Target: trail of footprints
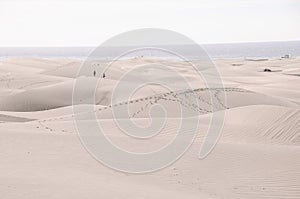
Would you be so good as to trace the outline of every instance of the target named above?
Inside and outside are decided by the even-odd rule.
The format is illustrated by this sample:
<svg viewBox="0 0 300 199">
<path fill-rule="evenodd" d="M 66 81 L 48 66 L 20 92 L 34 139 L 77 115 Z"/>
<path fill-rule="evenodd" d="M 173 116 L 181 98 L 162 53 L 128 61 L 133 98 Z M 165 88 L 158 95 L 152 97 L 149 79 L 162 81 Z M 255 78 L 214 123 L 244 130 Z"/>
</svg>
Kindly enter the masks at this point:
<svg viewBox="0 0 300 199">
<path fill-rule="evenodd" d="M 139 108 L 133 113 L 128 118 L 134 118 L 153 105 L 163 101 L 168 102 L 172 102 L 179 103 L 180 105 L 190 109 L 199 114 L 206 114 L 211 112 L 217 109 L 212 109 L 213 104 L 212 104 L 211 100 L 206 100 L 212 96 L 217 101 L 217 105 L 219 110 L 224 109 L 228 109 L 220 98 L 220 93 L 225 92 L 225 94 L 231 92 L 250 93 L 251 91 L 239 88 L 212 88 L 214 89 L 206 88 L 197 88 L 199 89 L 172 92 L 172 91 L 167 93 L 159 94 L 143 98 L 122 102 L 97 109 L 93 111 L 95 113 L 111 109 L 115 107 L 122 106 L 129 106 L 127 105 L 143 102 Z M 55 129 L 48 126 L 45 122 L 50 122 L 64 120 L 74 118 L 74 115 L 66 115 L 68 116 L 56 117 L 42 120 L 38 121 L 40 126 L 54 133 Z M 61 132 L 69 132 L 66 130 L 61 130 Z M 198 101 L 202 104 L 193 103 Z M 201 104 L 205 105 L 207 106 L 201 106 Z M 85 112 L 85 114 L 90 112 Z"/>
</svg>

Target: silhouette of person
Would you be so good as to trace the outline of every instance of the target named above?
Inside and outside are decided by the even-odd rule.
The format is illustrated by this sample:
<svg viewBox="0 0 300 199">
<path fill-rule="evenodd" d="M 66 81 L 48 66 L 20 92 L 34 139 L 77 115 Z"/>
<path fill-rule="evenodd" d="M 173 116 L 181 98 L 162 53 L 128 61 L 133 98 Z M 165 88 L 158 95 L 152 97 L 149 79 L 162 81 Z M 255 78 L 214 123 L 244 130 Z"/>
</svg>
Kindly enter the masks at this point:
<svg viewBox="0 0 300 199">
<path fill-rule="evenodd" d="M 105 78 L 106 76 L 104 72 L 102 77 Z"/>
<path fill-rule="evenodd" d="M 94 73 L 93 74 L 95 78 L 96 75 L 96 71 L 94 69 Z"/>
</svg>

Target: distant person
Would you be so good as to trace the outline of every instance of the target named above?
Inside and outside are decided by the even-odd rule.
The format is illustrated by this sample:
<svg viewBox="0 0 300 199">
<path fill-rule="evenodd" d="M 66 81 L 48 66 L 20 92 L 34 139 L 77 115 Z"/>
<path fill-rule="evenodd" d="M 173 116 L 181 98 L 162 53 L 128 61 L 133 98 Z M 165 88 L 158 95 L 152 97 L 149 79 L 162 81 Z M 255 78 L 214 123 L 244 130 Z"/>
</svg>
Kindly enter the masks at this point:
<svg viewBox="0 0 300 199">
<path fill-rule="evenodd" d="M 93 73 L 94 77 L 96 76 L 96 72 L 95 69 Z"/>
<path fill-rule="evenodd" d="M 102 77 L 105 78 L 106 76 L 104 72 Z"/>
</svg>

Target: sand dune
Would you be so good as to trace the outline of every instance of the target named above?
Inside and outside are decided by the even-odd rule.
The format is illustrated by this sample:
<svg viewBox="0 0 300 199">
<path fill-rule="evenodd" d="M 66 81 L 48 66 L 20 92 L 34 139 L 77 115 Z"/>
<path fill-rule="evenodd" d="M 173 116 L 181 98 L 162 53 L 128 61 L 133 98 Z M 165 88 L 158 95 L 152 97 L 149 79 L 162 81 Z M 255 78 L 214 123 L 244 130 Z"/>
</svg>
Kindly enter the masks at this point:
<svg viewBox="0 0 300 199">
<path fill-rule="evenodd" d="M 147 112 L 146 108 L 148 107 L 149 103 L 154 103 L 163 104 L 166 109 L 170 112 L 174 106 L 179 104 L 195 108 L 195 112 L 200 112 L 204 113 L 211 112 L 211 102 L 210 95 L 219 95 L 221 91 L 225 94 L 228 101 L 227 105 L 220 104 L 217 106 L 223 106 L 227 108 L 259 104 L 272 105 L 277 105 L 289 107 L 296 107 L 299 105 L 290 101 L 283 100 L 277 97 L 268 96 L 263 94 L 250 91 L 245 89 L 237 88 L 229 88 L 231 87 L 223 89 L 197 89 L 185 91 L 176 91 L 169 93 L 157 90 L 156 92 L 151 92 L 153 88 L 146 90 L 133 98 L 133 101 L 126 102 L 120 99 L 120 103 L 113 104 L 113 106 L 126 105 L 135 102 L 134 107 L 144 109 L 135 115 L 137 115 L 142 111 Z M 29 111 L 37 111 L 53 109 L 72 105 L 72 89 L 74 85 L 74 81 L 72 80 L 63 82 L 26 90 L 15 93 L 8 94 L 0 99 L 0 110 L 5 111 L 16 111 L 20 112 Z M 114 91 L 112 85 L 104 85 L 103 82 L 96 92 L 96 104 L 100 105 L 109 106 L 111 103 L 112 92 Z M 189 104 L 189 101 L 197 101 L 198 104 Z M 162 93 L 160 94 L 154 94 L 156 93 Z"/>
<path fill-rule="evenodd" d="M 32 121 L 33 119 L 18 117 L 11 116 L 7 115 L 0 114 L 0 121 L 1 123 L 8 122 L 25 122 Z"/>
<path fill-rule="evenodd" d="M 278 106 L 273 106 L 255 105 L 253 106 L 239 107 L 227 111 L 227 116 L 226 127 L 224 130 L 224 140 L 228 140 L 230 142 L 246 142 L 251 143 L 274 144 L 299 145 L 300 131 L 299 121 L 300 117 L 300 110 Z M 230 118 L 236 118 L 235 120 L 231 120 Z M 237 128 L 238 125 L 241 128 Z M 232 129 L 236 129 L 233 132 Z"/>
<path fill-rule="evenodd" d="M 143 59 L 123 60 L 115 62 L 115 67 L 107 71 L 107 78 L 99 80 L 93 112 L 97 115 L 98 122 L 105 131 L 110 140 L 122 148 L 135 152 L 146 152 L 162 147 L 175 136 L 180 122 L 180 105 L 192 111 L 190 117 L 199 117 L 198 134 L 193 144 L 186 154 L 171 166 L 157 172 L 140 175 L 119 173 L 104 166 L 91 157 L 86 151 L 79 140 L 74 122 L 74 115 L 72 107 L 72 91 L 77 71 L 81 62 L 67 59 L 43 59 L 15 58 L 1 61 L 0 68 L 0 156 L 0 197 L 12 199 L 17 198 L 166 198 L 247 198 L 251 199 L 264 198 L 280 199 L 287 198 L 300 198 L 300 159 L 300 93 L 297 86 L 300 80 L 298 76 L 300 59 L 272 59 L 267 61 L 215 60 L 223 79 L 225 89 L 204 87 L 203 83 L 186 63 L 165 60 Z M 111 104 L 113 89 L 122 74 L 136 64 L 155 63 L 170 64 L 191 82 L 193 89 L 169 91 L 156 85 L 149 86 L 135 93 L 130 100 L 121 97 Z M 115 122 L 112 111 L 117 111 L 129 106 L 129 116 L 117 118 L 145 126 L 152 119 L 157 120 L 166 119 L 166 124 L 160 134 L 149 140 L 134 140 L 122 133 Z M 222 134 L 216 147 L 209 156 L 201 161 L 198 157 L 200 148 L 206 135 L 213 112 L 211 105 L 212 97 L 216 99 L 222 94 L 226 94 L 227 104 L 217 100 L 217 110 L 226 109 L 226 115 Z M 176 85 L 176 79 L 167 72 L 151 68 L 142 73 L 133 75 L 131 83 L 139 82 L 139 78 L 167 78 Z M 149 113 L 153 105 L 162 105 L 168 115 L 164 119 L 153 114 L 151 119 Z M 90 119 L 86 112 L 76 117 L 89 125 Z M 277 72 L 263 73 L 263 68 L 271 68 Z M 91 68 L 91 75 L 80 78 L 92 79 L 94 68 Z"/>
</svg>

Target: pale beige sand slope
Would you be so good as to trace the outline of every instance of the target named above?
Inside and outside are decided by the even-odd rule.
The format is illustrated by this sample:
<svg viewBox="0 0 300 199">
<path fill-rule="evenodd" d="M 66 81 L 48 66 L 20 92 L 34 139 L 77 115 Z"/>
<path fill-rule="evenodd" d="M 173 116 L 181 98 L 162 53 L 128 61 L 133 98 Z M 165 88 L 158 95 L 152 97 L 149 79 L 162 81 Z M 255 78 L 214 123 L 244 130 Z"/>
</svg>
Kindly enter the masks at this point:
<svg viewBox="0 0 300 199">
<path fill-rule="evenodd" d="M 201 81 L 185 63 L 175 62 L 171 64 L 181 73 L 185 75 L 193 85 L 194 93 L 189 90 L 170 93 L 164 89 L 154 86 L 138 93 L 129 100 L 120 99 L 116 104 L 110 105 L 111 92 L 119 76 L 135 64 L 151 63 L 159 60 L 143 59 L 118 61 L 105 80 L 101 82 L 97 90 L 95 111 L 99 122 L 106 131 L 108 137 L 117 145 L 131 151 L 138 152 L 157 149 L 171 140 L 175 135 L 180 120 L 178 107 L 182 105 L 193 110 L 192 116 L 200 116 L 199 133 L 193 145 L 181 159 L 171 166 L 161 171 L 144 175 L 133 175 L 116 172 L 100 164 L 89 155 L 81 144 L 75 130 L 71 101 L 74 77 L 81 62 L 72 60 L 11 59 L 1 61 L 0 70 L 0 198 L 144 198 L 254 198 L 300 198 L 300 104 L 300 95 L 298 88 L 300 81 L 298 74 L 300 59 L 271 60 L 259 62 L 239 60 L 216 60 L 226 88 L 225 91 L 203 89 Z M 112 108 L 117 109 L 129 105 L 131 113 L 130 118 L 141 125 L 149 122 L 148 114 L 151 104 L 160 104 L 165 107 L 168 114 L 166 126 L 160 134 L 151 140 L 138 141 L 129 138 L 120 132 L 112 118 Z M 218 96 L 223 91 L 227 97 L 227 104 L 219 104 L 227 109 L 223 132 L 217 146 L 205 160 L 198 160 L 198 154 L 211 118 L 209 91 Z M 79 117 L 87 123 L 91 122 L 85 113 Z M 261 72 L 265 67 L 278 71 L 267 73 Z M 199 99 L 199 104 L 189 103 L 195 99 Z M 157 75 L 157 78 L 163 78 L 167 74 Z M 153 74 L 150 69 L 146 74 Z M 159 62 L 169 64 L 165 60 Z"/>
</svg>

